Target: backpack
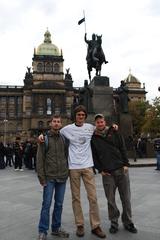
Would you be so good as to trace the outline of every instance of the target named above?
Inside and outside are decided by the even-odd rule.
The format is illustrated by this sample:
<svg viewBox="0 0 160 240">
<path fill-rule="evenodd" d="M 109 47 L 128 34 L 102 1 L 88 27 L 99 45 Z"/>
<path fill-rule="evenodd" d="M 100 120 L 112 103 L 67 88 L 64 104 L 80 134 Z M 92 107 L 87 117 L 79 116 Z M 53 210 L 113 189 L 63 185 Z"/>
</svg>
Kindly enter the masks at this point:
<svg viewBox="0 0 160 240">
<path fill-rule="evenodd" d="M 60 134 L 61 137 L 65 146 L 65 154 L 68 159 L 68 152 L 69 142 L 64 136 Z M 48 151 L 49 144 L 48 131 L 47 133 L 44 137 L 45 151 L 46 154 Z"/>
</svg>

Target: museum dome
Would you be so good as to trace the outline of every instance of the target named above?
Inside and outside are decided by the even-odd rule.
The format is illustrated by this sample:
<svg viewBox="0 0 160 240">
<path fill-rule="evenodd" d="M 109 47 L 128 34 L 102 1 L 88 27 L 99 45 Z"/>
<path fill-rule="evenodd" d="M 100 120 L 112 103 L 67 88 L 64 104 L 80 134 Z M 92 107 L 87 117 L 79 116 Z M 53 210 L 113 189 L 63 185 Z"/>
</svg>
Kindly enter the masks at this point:
<svg viewBox="0 0 160 240">
<path fill-rule="evenodd" d="M 129 69 L 129 74 L 126 79 L 123 80 L 127 83 L 140 83 L 140 82 L 136 77 L 131 74 L 131 69 Z"/>
<path fill-rule="evenodd" d="M 136 77 L 131 74 L 131 69 L 129 73 L 129 74 L 125 80 L 124 78 L 124 80 L 129 88 L 141 88 L 141 83 Z"/>
<path fill-rule="evenodd" d="M 48 28 L 44 35 L 44 42 L 38 46 L 36 53 L 36 55 L 45 55 L 60 56 L 60 53 L 58 47 L 56 45 L 52 44 L 51 37 L 51 35 L 49 31 L 48 32 Z"/>
</svg>

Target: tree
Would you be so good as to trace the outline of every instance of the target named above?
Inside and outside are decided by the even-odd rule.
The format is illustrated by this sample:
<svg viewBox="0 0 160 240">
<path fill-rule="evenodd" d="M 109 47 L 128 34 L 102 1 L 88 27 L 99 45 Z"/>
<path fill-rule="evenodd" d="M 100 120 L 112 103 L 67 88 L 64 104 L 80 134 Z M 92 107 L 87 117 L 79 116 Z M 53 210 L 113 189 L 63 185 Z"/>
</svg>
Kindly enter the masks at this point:
<svg viewBox="0 0 160 240">
<path fill-rule="evenodd" d="M 146 110 L 145 114 L 144 123 L 142 127 L 142 131 L 145 133 L 147 133 L 152 137 L 156 137 L 157 134 L 160 133 L 160 97 L 156 97 L 153 101 L 153 104 Z"/>
<path fill-rule="evenodd" d="M 134 135 L 140 135 L 142 131 L 142 128 L 145 122 L 145 114 L 146 110 L 150 107 L 150 105 L 148 101 L 144 102 L 138 101 L 130 101 L 129 104 L 129 111 L 131 115 L 133 124 L 133 129 Z"/>
</svg>

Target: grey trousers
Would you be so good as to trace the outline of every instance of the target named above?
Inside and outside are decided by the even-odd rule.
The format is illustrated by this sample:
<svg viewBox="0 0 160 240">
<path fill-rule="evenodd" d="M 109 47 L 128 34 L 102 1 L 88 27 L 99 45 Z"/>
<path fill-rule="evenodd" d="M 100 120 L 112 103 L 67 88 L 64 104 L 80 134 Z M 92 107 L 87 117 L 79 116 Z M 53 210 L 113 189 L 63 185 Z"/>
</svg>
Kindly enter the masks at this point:
<svg viewBox="0 0 160 240">
<path fill-rule="evenodd" d="M 118 218 L 120 217 L 120 213 L 118 208 L 117 207 L 115 197 L 117 187 L 119 192 L 119 193 L 122 204 L 122 207 L 123 211 L 121 217 L 122 221 L 125 226 L 131 223 L 132 223 L 131 203 L 130 184 L 129 177 L 129 173 L 124 173 L 124 169 L 122 168 L 117 170 L 116 170 L 110 175 L 106 175 L 102 177 L 103 185 L 105 193 L 108 203 L 108 208 L 109 220 L 111 221 L 111 225 L 118 227 Z"/>
</svg>

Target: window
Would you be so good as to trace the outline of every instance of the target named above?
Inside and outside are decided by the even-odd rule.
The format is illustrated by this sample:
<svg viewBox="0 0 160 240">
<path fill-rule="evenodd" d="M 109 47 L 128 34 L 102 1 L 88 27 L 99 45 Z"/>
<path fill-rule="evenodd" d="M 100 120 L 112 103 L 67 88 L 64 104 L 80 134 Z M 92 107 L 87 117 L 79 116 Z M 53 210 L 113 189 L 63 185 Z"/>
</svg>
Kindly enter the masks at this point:
<svg viewBox="0 0 160 240">
<path fill-rule="evenodd" d="M 27 109 L 26 110 L 26 116 L 31 116 L 31 109 L 29 108 Z"/>
<path fill-rule="evenodd" d="M 52 65 L 50 63 L 46 63 L 45 67 L 45 71 L 48 72 L 52 72 Z"/>
<path fill-rule="evenodd" d="M 47 121 L 47 127 L 50 127 L 50 121 Z"/>
<path fill-rule="evenodd" d="M 44 71 L 44 67 L 42 63 L 38 63 L 37 68 L 38 73 L 39 72 L 43 72 Z"/>
<path fill-rule="evenodd" d="M 54 72 L 58 73 L 59 71 L 60 73 L 60 69 L 59 64 L 55 63 L 57 64 L 54 64 Z"/>
<path fill-rule="evenodd" d="M 55 113 L 56 115 L 60 115 L 61 110 L 59 109 L 61 108 L 57 107 L 55 109 Z"/>
<path fill-rule="evenodd" d="M 5 118 L 6 117 L 6 113 L 5 110 L 1 110 L 0 112 L 0 116 L 1 118 Z"/>
<path fill-rule="evenodd" d="M 52 113 L 52 102 L 50 98 L 47 98 L 47 115 L 51 115 Z"/>
<path fill-rule="evenodd" d="M 18 97 L 17 100 L 18 104 L 22 104 L 22 97 Z"/>
<path fill-rule="evenodd" d="M 14 104 L 15 102 L 15 98 L 13 97 L 9 97 L 9 102 L 10 104 Z"/>
<path fill-rule="evenodd" d="M 1 97 L 0 99 L 2 104 L 6 104 L 6 97 Z"/>
<path fill-rule="evenodd" d="M 44 124 L 44 122 L 43 121 L 39 121 L 38 124 L 38 128 L 41 128 L 39 129 L 43 128 Z"/>
<path fill-rule="evenodd" d="M 43 115 L 44 112 L 43 107 L 39 107 L 38 109 L 38 113 L 39 115 Z"/>
<path fill-rule="evenodd" d="M 12 109 L 10 109 L 8 113 L 9 115 L 9 117 L 14 117 L 15 115 L 15 111 Z"/>
</svg>

